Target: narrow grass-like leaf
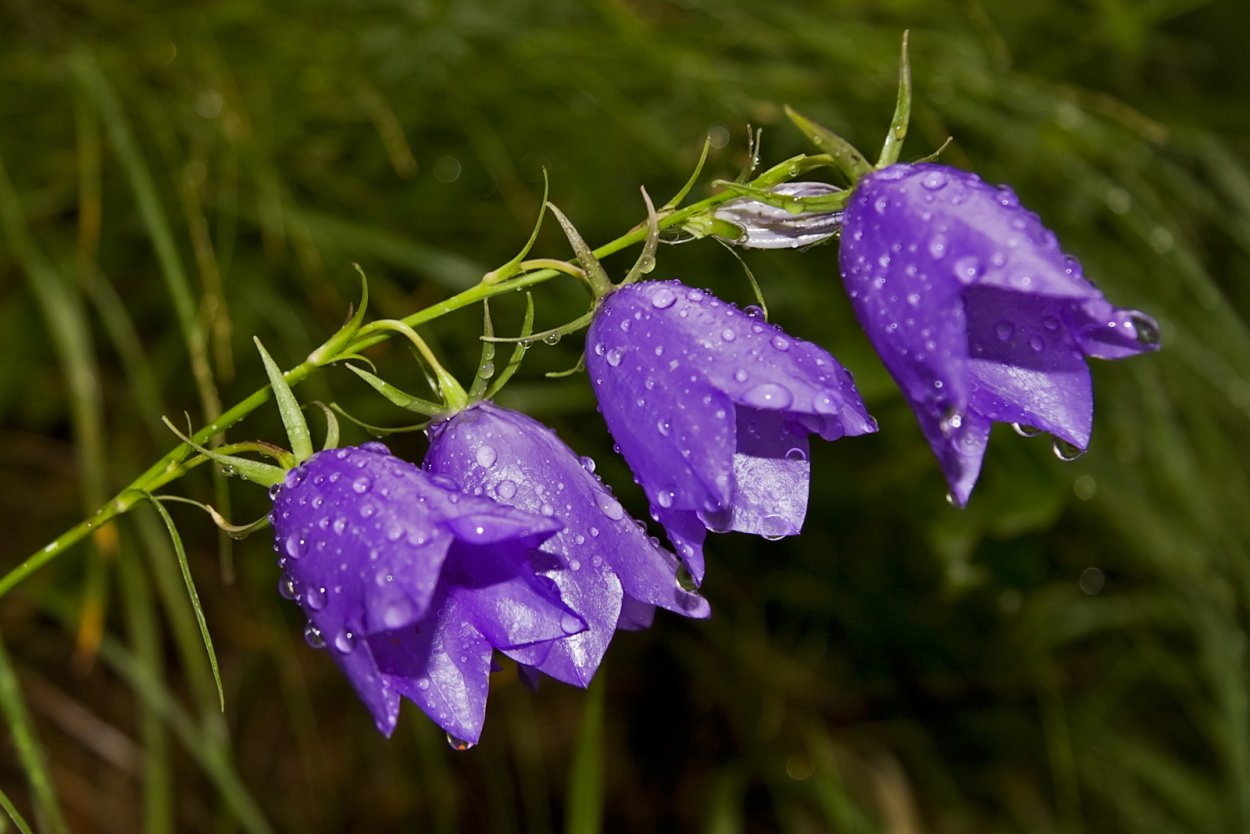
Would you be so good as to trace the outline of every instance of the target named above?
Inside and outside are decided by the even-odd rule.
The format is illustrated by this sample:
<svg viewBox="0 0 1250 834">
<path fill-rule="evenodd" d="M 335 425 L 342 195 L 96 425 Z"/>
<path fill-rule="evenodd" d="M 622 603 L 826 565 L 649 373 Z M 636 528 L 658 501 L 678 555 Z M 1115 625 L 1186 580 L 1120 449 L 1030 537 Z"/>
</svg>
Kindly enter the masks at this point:
<svg viewBox="0 0 1250 834">
<path fill-rule="evenodd" d="M 189 600 L 194 613 L 204 647 L 208 658 L 217 692 L 220 709 L 224 712 L 224 689 L 222 684 L 218 662 L 206 621 L 180 535 L 172 518 L 158 499 L 149 493 L 144 496 L 156 510 L 165 525 L 176 554 L 186 588 Z"/>
<path fill-rule="evenodd" d="M 495 283 L 508 278 L 516 271 L 517 267 L 526 257 L 535 243 L 541 230 L 548 202 L 549 190 L 549 177 L 545 166 L 542 170 L 543 180 L 543 195 L 538 215 L 529 238 L 520 251 L 510 260 L 498 268 L 488 273 L 483 277 L 482 282 L 486 284 Z"/>
<path fill-rule="evenodd" d="M 151 585 L 146 574 L 143 561 L 132 545 L 128 545 L 129 536 L 123 536 L 117 574 L 120 581 L 120 605 L 124 618 L 127 637 L 137 664 L 147 670 L 152 679 L 161 680 L 166 672 L 164 654 L 162 650 L 162 625 L 157 618 Z M 139 739 L 143 749 L 142 785 L 143 822 L 145 834 L 165 834 L 174 830 L 173 770 L 171 765 L 168 736 L 160 716 L 145 700 L 138 699 L 136 705 Z M 126 525 L 126 532 L 130 531 L 132 525 Z"/>
<path fill-rule="evenodd" d="M 3 790 L 0 790 L 0 806 L 21 834 L 32 834 L 32 830 L 27 822 L 17 809 L 8 796 Z"/>
<path fill-rule="evenodd" d="M 911 107 L 911 78 L 908 49 L 908 32 L 904 30 L 900 54 L 898 90 L 895 110 L 876 167 L 880 169 L 897 162 L 908 129 Z"/>
<path fill-rule="evenodd" d="M 335 403 L 331 403 L 330 407 L 339 415 L 376 437 L 381 437 L 391 434 L 415 432 L 423 430 L 429 426 L 430 420 L 408 426 L 398 427 L 384 427 L 367 423 L 357 418 Z"/>
<path fill-rule="evenodd" d="M 55 834 L 67 834 L 68 829 L 62 815 L 49 773 L 44 760 L 44 754 L 38 740 L 14 670 L 0 633 L 0 711 L 8 728 L 18 760 L 30 783 L 39 831 Z"/>
<path fill-rule="evenodd" d="M 661 212 L 673 210 L 680 206 L 696 185 L 708 157 L 711 141 L 710 137 L 704 140 L 699 159 L 692 174 L 678 192 L 660 208 Z"/>
<path fill-rule="evenodd" d="M 369 372 L 349 364 L 347 368 L 372 387 L 390 402 L 403 409 L 428 416 L 439 414 L 446 410 L 446 406 L 416 397 L 401 390 L 377 376 Z"/>
<path fill-rule="evenodd" d="M 490 380 L 495 374 L 494 360 L 496 352 L 496 348 L 492 339 L 494 335 L 493 324 L 491 319 L 488 301 L 483 300 L 483 333 L 481 354 L 477 370 L 468 392 L 470 400 L 480 400 L 485 392 Z"/>
<path fill-rule="evenodd" d="M 528 347 L 526 341 L 520 341 L 515 347 L 507 365 L 501 370 L 487 391 L 486 398 L 492 398 L 508 381 L 520 366 L 526 354 Z M 526 310 L 521 330 L 522 339 L 528 337 L 532 332 L 534 317 L 534 307 L 532 294 L 527 293 L 526 300 Z"/>
<path fill-rule="evenodd" d="M 566 830 L 587 834 L 597 834 L 602 830 L 604 810 L 604 758 L 605 754 L 604 721 L 606 690 L 604 671 L 601 667 L 588 691 L 571 764 L 566 803 Z"/>
<path fill-rule="evenodd" d="M 584 239 L 571 222 L 554 204 L 548 203 L 549 208 L 556 217 L 566 236 L 574 252 L 578 262 L 586 274 L 590 286 L 596 297 L 603 297 L 612 291 L 613 285 L 602 265 Z"/>
<path fill-rule="evenodd" d="M 621 284 L 630 284 L 654 270 L 656 262 L 655 258 L 659 240 L 659 229 L 656 211 L 650 197 L 644 187 L 641 191 L 647 212 L 646 226 L 647 234 L 638 257 L 633 265 L 623 280 Z"/>
<path fill-rule="evenodd" d="M 313 450 L 309 429 L 298 402 L 295 397 L 281 370 L 265 349 L 258 337 L 254 337 L 254 342 L 262 359 L 293 453 L 297 462 L 302 462 L 312 456 Z"/>
<path fill-rule="evenodd" d="M 309 361 L 315 365 L 322 365 L 341 359 L 340 352 L 351 343 L 362 325 L 367 310 L 369 298 L 368 279 L 359 264 L 353 264 L 359 276 L 361 284 L 360 301 L 344 325 L 324 343 L 309 355 Z"/>
</svg>

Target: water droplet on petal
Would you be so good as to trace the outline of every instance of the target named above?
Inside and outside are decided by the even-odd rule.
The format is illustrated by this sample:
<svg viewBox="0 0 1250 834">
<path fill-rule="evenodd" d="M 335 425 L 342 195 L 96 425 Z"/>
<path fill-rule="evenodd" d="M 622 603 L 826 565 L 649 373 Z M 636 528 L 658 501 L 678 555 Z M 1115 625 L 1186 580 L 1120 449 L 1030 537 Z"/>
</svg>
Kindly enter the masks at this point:
<svg viewBox="0 0 1250 834">
<path fill-rule="evenodd" d="M 585 629 L 583 623 L 575 616 L 569 613 L 562 614 L 560 625 L 563 631 L 567 634 L 575 634 Z"/>
<path fill-rule="evenodd" d="M 773 409 L 784 409 L 792 403 L 793 396 L 790 390 L 782 386 L 772 383 L 765 383 L 749 389 L 743 396 L 745 404 L 755 407 Z"/>
<path fill-rule="evenodd" d="M 289 575 L 283 574 L 280 579 L 278 588 L 280 596 L 288 600 L 294 600 L 297 594 L 297 589 L 294 579 Z"/>
<path fill-rule="evenodd" d="M 676 300 L 676 293 L 671 289 L 667 287 L 660 287 L 652 294 L 651 301 L 652 306 L 658 309 L 666 309 L 672 306 Z"/>
<path fill-rule="evenodd" d="M 307 543 L 305 539 L 297 534 L 293 533 L 287 536 L 284 545 L 284 549 L 287 555 L 293 559 L 297 559 L 305 554 L 307 547 Z"/>
<path fill-rule="evenodd" d="M 786 452 L 785 458 L 793 461 L 803 461 L 807 460 L 808 456 L 807 452 L 803 449 L 798 447 L 793 447 Z"/>
<path fill-rule="evenodd" d="M 666 418 L 662 418 L 657 421 L 657 431 L 663 436 L 668 436 L 671 431 L 671 421 Z"/>
<path fill-rule="evenodd" d="M 598 507 L 609 520 L 618 521 L 624 517 L 624 511 L 619 501 L 607 494 L 600 494 L 597 499 Z M 592 529 L 592 535 L 594 535 L 593 527 Z"/>
<path fill-rule="evenodd" d="M 1042 429 L 1029 425 L 1013 422 L 1011 425 L 1012 429 L 1021 437 L 1030 438 L 1038 436 L 1043 433 Z"/>
<path fill-rule="evenodd" d="M 781 515 L 770 514 L 764 516 L 761 520 L 761 537 L 770 541 L 776 541 L 794 532 L 793 526 L 790 521 Z"/>
<path fill-rule="evenodd" d="M 962 282 L 967 283 L 974 281 L 982 274 L 982 269 L 981 264 L 978 258 L 974 256 L 964 256 L 955 261 L 953 267 L 953 271 L 957 279 Z"/>
<path fill-rule="evenodd" d="M 1005 342 L 1010 340 L 1014 334 L 1015 330 L 1014 324 L 1008 321 L 1000 321 L 995 326 L 995 333 L 998 339 Z"/>
<path fill-rule="evenodd" d="M 586 456 L 579 457 L 580 464 L 585 471 L 593 474 L 596 469 L 596 464 L 593 458 Z"/>
<path fill-rule="evenodd" d="M 742 310 L 749 318 L 757 320 L 763 320 L 766 318 L 764 310 L 759 305 L 748 305 Z"/>
<path fill-rule="evenodd" d="M 419 677 L 416 683 L 418 690 L 423 691 L 428 691 L 430 687 L 431 683 L 428 677 Z"/>
<path fill-rule="evenodd" d="M 1150 317 L 1138 311 L 1133 311 L 1129 314 L 1138 342 L 1147 346 L 1154 346 L 1160 344 L 1160 332 L 1157 323 Z"/>
<path fill-rule="evenodd" d="M 720 334 L 721 339 L 726 342 L 731 342 L 735 340 L 737 334 L 730 328 L 724 328 Z"/>
<path fill-rule="evenodd" d="M 477 463 L 484 468 L 489 468 L 493 466 L 497 459 L 497 451 L 491 444 L 482 444 L 476 449 L 475 456 Z"/>
<path fill-rule="evenodd" d="M 304 637 L 307 644 L 315 649 L 319 649 L 324 648 L 325 642 L 320 629 L 310 622 L 305 626 L 304 633 Z"/>
<path fill-rule="evenodd" d="M 1035 351 L 1039 352 L 1043 350 L 1045 346 L 1045 342 L 1042 336 L 1035 333 L 1034 335 L 1030 336 L 1028 340 L 1030 348 Z"/>
<path fill-rule="evenodd" d="M 356 648 L 357 639 L 351 631 L 343 630 L 336 635 L 334 642 L 335 649 L 344 654 L 351 654 Z"/>
<path fill-rule="evenodd" d="M 779 335 L 774 337 L 771 341 L 773 348 L 781 352 L 785 352 L 789 350 L 790 346 L 789 340 Z"/>
<path fill-rule="evenodd" d="M 735 371 L 734 376 L 734 380 L 740 383 L 746 381 L 748 377 L 748 373 L 743 369 L 739 369 Z"/>
<path fill-rule="evenodd" d="M 622 352 L 618 349 L 612 349 L 607 352 L 606 356 L 606 360 L 610 366 L 617 367 L 621 364 L 622 358 Z"/>
<path fill-rule="evenodd" d="M 327 593 L 325 587 L 314 586 L 309 588 L 305 593 L 305 604 L 311 609 L 315 611 L 319 611 L 325 608 L 327 600 Z"/>
<path fill-rule="evenodd" d="M 936 234 L 929 240 L 928 247 L 929 254 L 935 259 L 940 259 L 944 257 L 947 251 L 948 245 L 948 241 L 945 235 L 940 234 Z"/>
<path fill-rule="evenodd" d="M 517 484 L 510 480 L 502 480 L 496 485 L 495 490 L 496 495 L 503 501 L 509 501 L 517 494 Z"/>
<path fill-rule="evenodd" d="M 1053 451 L 1057 458 L 1065 462 L 1071 462 L 1083 455 L 1085 450 L 1075 445 L 1061 439 L 1056 438 L 1053 443 Z"/>
<path fill-rule="evenodd" d="M 928 190 L 933 191 L 942 190 L 947 184 L 947 177 L 942 171 L 935 169 L 927 172 L 921 181 L 922 186 Z"/>
<path fill-rule="evenodd" d="M 674 502 L 675 494 L 672 489 L 662 489 L 657 496 L 657 502 L 663 509 L 671 508 Z"/>
<path fill-rule="evenodd" d="M 446 736 L 448 744 L 452 750 L 459 752 L 467 751 L 475 746 L 474 743 L 458 738 L 449 733 Z"/>
</svg>

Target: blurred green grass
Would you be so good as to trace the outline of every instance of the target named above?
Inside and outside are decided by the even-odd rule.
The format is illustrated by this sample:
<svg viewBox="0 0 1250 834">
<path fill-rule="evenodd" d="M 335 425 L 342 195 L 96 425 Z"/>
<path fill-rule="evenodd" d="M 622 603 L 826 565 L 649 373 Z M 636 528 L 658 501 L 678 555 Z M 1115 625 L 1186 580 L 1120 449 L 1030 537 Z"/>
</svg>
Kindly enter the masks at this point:
<svg viewBox="0 0 1250 834">
<path fill-rule="evenodd" d="M 0 789 L 30 822 L 54 832 L 58 813 L 72 831 L 556 831 L 601 816 L 603 830 L 741 832 L 1230 832 L 1250 830 L 1250 727 L 1246 633 L 1250 583 L 1250 331 L 1250 70 L 1241 41 L 1250 16 L 1239 0 L 1101 0 L 1097 3 L 691 2 L 156 2 L 7 0 L 0 20 L 0 514 L 9 521 L 6 569 L 78 519 L 170 446 L 158 417 L 189 411 L 197 422 L 264 383 L 249 340 L 258 334 L 282 364 L 294 364 L 339 324 L 354 294 L 353 261 L 369 273 L 377 315 L 401 316 L 468 285 L 513 254 L 530 230 L 548 168 L 553 198 L 595 245 L 641 220 L 640 184 L 661 200 L 683 183 L 709 130 L 722 140 L 708 174 L 731 177 L 744 163 L 746 124 L 763 126 L 766 162 L 805 149 L 779 109 L 786 102 L 874 150 L 890 116 L 900 31 L 911 29 L 916 117 L 904 157 L 922 157 L 953 135 L 945 160 L 1014 186 L 1116 303 L 1148 310 L 1163 324 L 1162 354 L 1097 367 L 1094 446 L 1075 464 L 1056 461 L 1045 444 L 996 430 L 979 489 L 964 513 L 946 507 L 937 466 L 840 294 L 835 248 L 749 257 L 778 323 L 827 347 L 854 371 L 882 432 L 814 449 L 813 496 L 804 537 L 772 544 L 735 536 L 714 538 L 707 591 L 716 613 L 707 624 L 662 617 L 650 632 L 621 635 L 608 657 L 600 724 L 590 695 L 552 684 L 531 696 L 508 671 L 496 677 L 482 746 L 454 754 L 419 711 L 407 708 L 395 739 L 383 741 L 330 661 L 302 645 L 300 614 L 276 595 L 277 570 L 264 534 L 231 547 L 201 515 L 175 508 L 222 666 L 228 708 L 221 714 L 175 560 L 157 517 L 143 509 L 36 577 L 0 604 L 0 632 L 28 714 L 0 738 Z M 503 400 L 553 424 L 642 513 L 646 510 L 594 413 L 584 377 L 548 382 L 539 373 L 573 365 L 578 345 L 536 349 Z M 733 258 L 708 243 L 662 249 L 657 272 L 747 302 L 750 290 Z M 404 421 L 348 373 L 329 370 L 300 389 L 378 424 Z M 465 311 L 426 329 L 464 378 L 476 358 L 477 312 Z M 539 328 L 577 315 L 581 293 L 557 281 L 537 293 Z M 264 494 L 238 485 L 228 491 L 238 521 L 262 514 Z M 279 438 L 276 414 L 255 414 L 232 437 Z M 224 486 L 197 475 L 178 490 L 220 503 Z M 540 254 L 564 257 L 567 247 L 553 227 L 540 237 Z M 397 452 L 420 456 L 420 438 L 395 436 Z M 516 325 L 521 307 L 502 304 L 497 322 Z M 402 374 L 398 350 L 376 352 Z"/>
</svg>

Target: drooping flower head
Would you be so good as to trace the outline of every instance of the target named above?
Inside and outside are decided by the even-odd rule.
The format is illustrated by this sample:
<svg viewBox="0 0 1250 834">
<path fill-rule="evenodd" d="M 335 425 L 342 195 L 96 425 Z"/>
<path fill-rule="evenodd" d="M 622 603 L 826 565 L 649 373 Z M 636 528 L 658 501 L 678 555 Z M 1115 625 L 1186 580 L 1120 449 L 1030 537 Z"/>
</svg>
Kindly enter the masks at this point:
<svg viewBox="0 0 1250 834">
<path fill-rule="evenodd" d="M 808 435 L 813 432 L 829 440 L 876 430 L 848 373 L 824 349 L 789 336 L 759 317 L 676 281 L 626 284 L 603 299 L 587 334 L 586 364 L 603 416 L 614 439 L 696 582 L 701 582 L 704 571 L 702 546 L 707 530 L 750 532 L 772 538 L 798 533 L 806 514 L 809 480 Z"/>
<path fill-rule="evenodd" d="M 586 630 L 563 639 L 504 652 L 520 663 L 564 682 L 587 687 L 617 628 L 646 627 L 657 606 L 691 617 L 707 617 L 710 610 L 705 598 L 681 588 L 676 579 L 677 559 L 652 541 L 639 523 L 633 520 L 593 472 L 593 460 L 579 457 L 549 429 L 526 415 L 482 401 L 431 427 L 431 444 L 423 465 L 430 472 L 450 479 L 472 494 L 484 496 L 558 522 L 562 529 L 539 545 L 541 565 L 559 589 L 562 600 L 588 624 Z"/>
<path fill-rule="evenodd" d="M 369 709 L 379 730 L 389 736 L 397 719 L 400 695 L 411 699 L 453 738 L 471 745 L 478 741 L 484 718 L 492 650 L 508 651 L 567 638 L 586 630 L 585 622 L 561 602 L 557 588 L 536 566 L 536 548 L 561 528 L 559 521 L 460 492 L 455 486 L 391 455 L 383 444 L 369 443 L 362 446 L 318 452 L 289 472 L 275 493 L 271 520 L 283 573 L 282 592 L 299 603 L 310 623 L 306 632 L 310 644 L 326 647 Z"/>
<path fill-rule="evenodd" d="M 844 213 L 840 250 L 840 269 L 859 320 L 918 417 L 923 432 L 941 463 L 955 504 L 964 505 L 977 478 L 993 421 L 1041 428 L 1078 451 L 1088 447 L 1092 423 L 1092 388 L 1085 357 L 1120 358 L 1158 348 L 1158 325 L 1143 313 L 1113 307 L 1084 275 L 1078 262 L 1061 251 L 1055 237 L 1009 188 L 989 186 L 974 175 L 938 164 L 894 164 L 862 177 Z"/>
</svg>

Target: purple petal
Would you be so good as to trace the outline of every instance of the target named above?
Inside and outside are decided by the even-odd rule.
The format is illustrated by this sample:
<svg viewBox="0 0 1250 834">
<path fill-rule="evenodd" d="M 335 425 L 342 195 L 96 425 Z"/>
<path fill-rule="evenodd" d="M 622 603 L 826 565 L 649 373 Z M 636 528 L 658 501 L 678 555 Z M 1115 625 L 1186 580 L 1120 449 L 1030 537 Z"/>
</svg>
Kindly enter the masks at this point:
<svg viewBox="0 0 1250 834">
<path fill-rule="evenodd" d="M 729 528 L 773 539 L 800 533 L 807 509 L 810 474 L 807 433 L 783 416 L 774 413 L 740 408 L 737 415 L 738 450 L 734 456 L 734 471 L 737 487 L 730 510 Z"/>
<path fill-rule="evenodd" d="M 484 718 L 489 682 L 491 647 L 487 640 L 472 624 L 466 611 L 454 596 L 444 596 L 432 617 L 421 625 L 369 636 L 369 644 L 389 687 L 414 701 L 437 724 L 453 737 L 472 743 L 479 741 Z"/>
</svg>

